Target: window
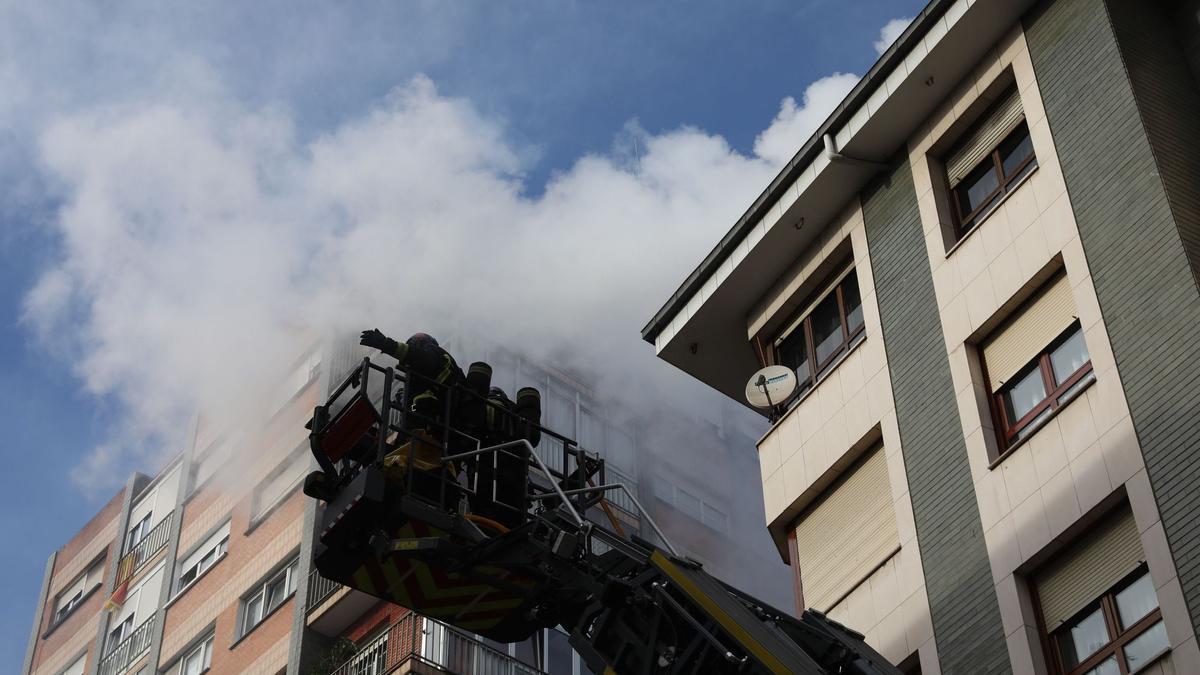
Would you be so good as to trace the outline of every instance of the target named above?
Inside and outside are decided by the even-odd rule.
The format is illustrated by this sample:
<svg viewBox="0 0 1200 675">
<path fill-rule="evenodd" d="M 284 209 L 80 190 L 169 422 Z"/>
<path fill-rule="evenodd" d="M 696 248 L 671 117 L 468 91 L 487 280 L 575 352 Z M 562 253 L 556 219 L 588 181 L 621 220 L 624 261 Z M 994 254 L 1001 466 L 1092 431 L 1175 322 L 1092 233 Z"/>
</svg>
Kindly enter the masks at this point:
<svg viewBox="0 0 1200 675">
<path fill-rule="evenodd" d="M 1075 316 L 1072 291 L 1065 275 L 1060 275 L 1041 288 L 1025 307 L 982 345 L 983 360 L 989 383 L 1000 445 L 1005 450 L 1031 435 L 1058 409 L 1072 400 L 1080 391 L 1095 379 L 1081 326 Z"/>
<path fill-rule="evenodd" d="M 60 674 L 62 675 L 84 675 L 87 655 L 85 652 L 73 663 Z"/>
<path fill-rule="evenodd" d="M 151 521 L 152 513 L 147 513 L 142 519 L 138 521 L 129 529 L 127 538 L 126 551 L 130 551 L 148 535 L 151 529 Z"/>
<path fill-rule="evenodd" d="M 109 633 L 106 645 L 105 654 L 110 653 L 126 639 L 130 636 L 133 631 L 134 616 L 131 614 L 117 624 Z"/>
<path fill-rule="evenodd" d="M 723 532 L 728 530 L 728 517 L 725 511 L 714 506 L 686 489 L 675 486 L 658 476 L 654 483 L 654 490 L 656 498 L 664 502 L 685 515 L 715 530 Z"/>
<path fill-rule="evenodd" d="M 212 443 L 203 452 L 194 458 L 190 467 L 189 494 L 194 492 L 216 474 L 229 456 L 231 447 L 231 441 L 227 439 L 220 439 Z"/>
<path fill-rule="evenodd" d="M 947 178 L 952 195 L 955 215 L 955 239 L 961 239 L 989 214 L 1005 195 L 1014 189 L 1037 165 L 1027 124 L 1024 120 L 1017 90 L 1013 87 L 1000 97 L 996 104 L 946 158 Z"/>
<path fill-rule="evenodd" d="M 198 578 L 224 556 L 228 549 L 230 524 L 227 522 L 196 549 L 193 553 L 183 560 L 180 566 L 182 571 L 178 579 L 177 589 L 182 590 Z"/>
<path fill-rule="evenodd" d="M 271 577 L 250 596 L 243 601 L 242 627 L 241 634 L 245 635 L 287 600 L 295 590 L 298 561 L 293 561 L 283 569 Z"/>
<path fill-rule="evenodd" d="M 180 675 L 199 675 L 209 669 L 211 665 L 213 640 L 212 635 L 198 645 L 184 657 L 181 663 Z"/>
<path fill-rule="evenodd" d="M 1169 645 L 1154 587 L 1144 563 L 1137 528 L 1130 511 L 1126 507 L 1105 520 L 1089 535 L 1086 544 L 1076 547 L 1062 560 L 1056 561 L 1035 579 L 1050 652 L 1047 656 L 1052 670 L 1060 675 L 1093 674 L 1099 675 L 1131 673 L 1150 663 L 1167 651 Z"/>
<path fill-rule="evenodd" d="M 297 394 L 316 378 L 320 371 L 321 355 L 319 350 L 313 350 L 298 361 L 295 367 L 282 384 L 279 396 L 280 404 L 285 403 Z"/>
<path fill-rule="evenodd" d="M 89 568 L 59 593 L 56 599 L 52 625 L 57 625 L 67 618 L 102 582 L 104 558 L 100 558 L 92 563 Z"/>
<path fill-rule="evenodd" d="M 794 321 L 775 342 L 775 355 L 777 363 L 791 368 L 796 372 L 799 384 L 797 394 L 802 395 L 813 387 L 841 355 L 845 354 L 865 336 L 863 314 L 857 277 L 851 267 L 843 273 L 823 296 L 815 302 L 810 310 Z"/>
<path fill-rule="evenodd" d="M 308 451 L 307 440 L 294 450 L 292 454 L 273 470 L 263 482 L 256 488 L 252 497 L 252 518 L 256 520 L 289 495 L 307 473 L 310 466 L 310 455 Z"/>
<path fill-rule="evenodd" d="M 1006 444 L 1012 444 L 1028 436 L 1039 427 L 1041 422 L 1051 416 L 1055 410 L 1071 400 L 1075 394 L 1095 378 L 1079 324 L 1075 323 L 996 394 L 995 402 L 1001 418 L 1003 439 Z"/>
<path fill-rule="evenodd" d="M 791 562 L 798 566 L 802 576 L 804 600 L 808 607 L 827 612 L 891 557 L 900 547 L 885 452 L 881 445 L 869 451 L 800 515 L 795 530 L 798 559 Z"/>
</svg>

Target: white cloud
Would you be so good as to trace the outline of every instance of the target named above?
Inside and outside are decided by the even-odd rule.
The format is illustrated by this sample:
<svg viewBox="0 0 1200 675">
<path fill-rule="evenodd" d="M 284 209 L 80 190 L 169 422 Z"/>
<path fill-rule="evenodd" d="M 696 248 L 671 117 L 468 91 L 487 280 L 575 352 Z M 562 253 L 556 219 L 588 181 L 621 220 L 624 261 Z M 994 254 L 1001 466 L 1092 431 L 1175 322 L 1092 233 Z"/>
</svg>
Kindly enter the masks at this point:
<svg viewBox="0 0 1200 675">
<path fill-rule="evenodd" d="M 892 19 L 881 28 L 878 39 L 872 44 L 876 53 L 882 55 L 900 36 L 912 21 L 912 17 Z"/>
<path fill-rule="evenodd" d="M 787 97 L 782 101 L 780 110 L 771 125 L 756 138 L 754 149 L 755 154 L 771 162 L 778 167 L 789 161 L 860 79 L 856 74 L 837 73 L 817 80 L 807 87 L 802 98 L 802 103 L 798 105 L 793 97 Z"/>
</svg>

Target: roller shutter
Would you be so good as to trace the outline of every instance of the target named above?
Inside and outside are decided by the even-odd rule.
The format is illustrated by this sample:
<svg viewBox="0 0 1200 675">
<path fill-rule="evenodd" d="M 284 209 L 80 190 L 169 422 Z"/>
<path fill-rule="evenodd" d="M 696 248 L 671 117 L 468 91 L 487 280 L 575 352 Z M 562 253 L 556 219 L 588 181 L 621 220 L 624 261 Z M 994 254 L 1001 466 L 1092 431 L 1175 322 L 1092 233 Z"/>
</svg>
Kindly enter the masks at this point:
<svg viewBox="0 0 1200 675">
<path fill-rule="evenodd" d="M 1047 631 L 1051 631 L 1099 597 L 1136 569 L 1144 560 L 1139 534 L 1132 512 L 1126 507 L 1110 516 L 1096 526 L 1076 545 L 1034 576 Z"/>
<path fill-rule="evenodd" d="M 1009 133 L 1025 118 L 1018 93 L 1015 86 L 999 98 L 996 105 L 987 115 L 959 144 L 956 150 L 946 157 L 947 176 L 951 188 L 955 187 L 964 178 L 986 157 L 990 154 Z"/>
<path fill-rule="evenodd" d="M 1028 364 L 1075 321 L 1077 317 L 1072 291 L 1065 274 L 1061 274 L 1050 282 L 1015 316 L 983 343 L 983 355 L 986 363 L 991 391 L 998 391 L 1004 383 Z"/>
<path fill-rule="evenodd" d="M 875 449 L 828 491 L 820 501 L 803 515 L 797 526 L 796 534 L 801 579 L 806 606 L 827 612 L 837 601 L 861 582 L 899 548 L 899 542 L 884 450 L 880 447 Z"/>
</svg>

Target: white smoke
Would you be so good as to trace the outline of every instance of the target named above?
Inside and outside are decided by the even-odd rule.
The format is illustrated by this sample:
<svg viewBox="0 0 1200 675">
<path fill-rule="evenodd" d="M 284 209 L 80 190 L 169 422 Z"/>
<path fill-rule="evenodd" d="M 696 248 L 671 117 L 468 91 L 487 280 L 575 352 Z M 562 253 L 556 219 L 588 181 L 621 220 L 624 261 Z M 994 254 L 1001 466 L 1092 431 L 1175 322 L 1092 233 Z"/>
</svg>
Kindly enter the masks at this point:
<svg viewBox="0 0 1200 675">
<path fill-rule="evenodd" d="M 632 123 L 616 134 L 611 152 L 581 157 L 534 196 L 523 178 L 532 149 L 512 142 L 503 121 L 483 114 L 468 100 L 442 95 L 430 79 L 417 75 L 368 109 L 316 138 L 300 139 L 294 112 L 280 104 L 256 106 L 245 103 L 202 61 L 172 64 L 168 87 L 149 88 L 120 103 L 75 105 L 35 127 L 37 172 L 60 198 L 48 221 L 59 243 L 56 258 L 27 295 L 23 319 L 47 349 L 69 360 L 90 391 L 118 402 L 124 424 L 80 463 L 74 480 L 92 493 L 119 485 L 133 467 L 149 468 L 178 450 L 186 420 L 198 409 L 219 420 L 254 419 L 269 408 L 275 385 L 315 336 L 376 326 L 400 339 L 413 330 L 467 329 L 536 356 L 554 354 L 608 375 L 643 401 L 683 393 L 695 400 L 710 396 L 655 358 L 637 331 L 858 79 L 842 73 L 818 80 L 805 91 L 801 105 L 788 97 L 749 155 L 736 152 L 722 137 L 686 126 L 652 135 Z"/>
</svg>

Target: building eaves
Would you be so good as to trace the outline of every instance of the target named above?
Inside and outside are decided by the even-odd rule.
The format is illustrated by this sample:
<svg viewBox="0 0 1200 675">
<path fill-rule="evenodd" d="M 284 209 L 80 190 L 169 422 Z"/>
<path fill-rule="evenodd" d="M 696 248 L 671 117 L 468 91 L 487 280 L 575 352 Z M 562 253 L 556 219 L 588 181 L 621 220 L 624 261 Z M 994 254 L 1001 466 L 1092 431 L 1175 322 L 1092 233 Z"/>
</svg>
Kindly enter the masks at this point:
<svg viewBox="0 0 1200 675">
<path fill-rule="evenodd" d="M 887 76 L 905 57 L 913 46 L 922 39 L 933 23 L 939 20 L 955 0 L 931 0 L 901 35 L 880 57 L 867 73 L 829 116 L 705 258 L 687 277 L 667 301 L 641 331 L 643 339 L 653 344 L 659 334 L 686 305 L 690 299 L 729 257 L 733 251 L 784 193 L 817 158 L 824 150 L 823 138 L 848 122 L 855 113 L 883 84 Z"/>
</svg>

